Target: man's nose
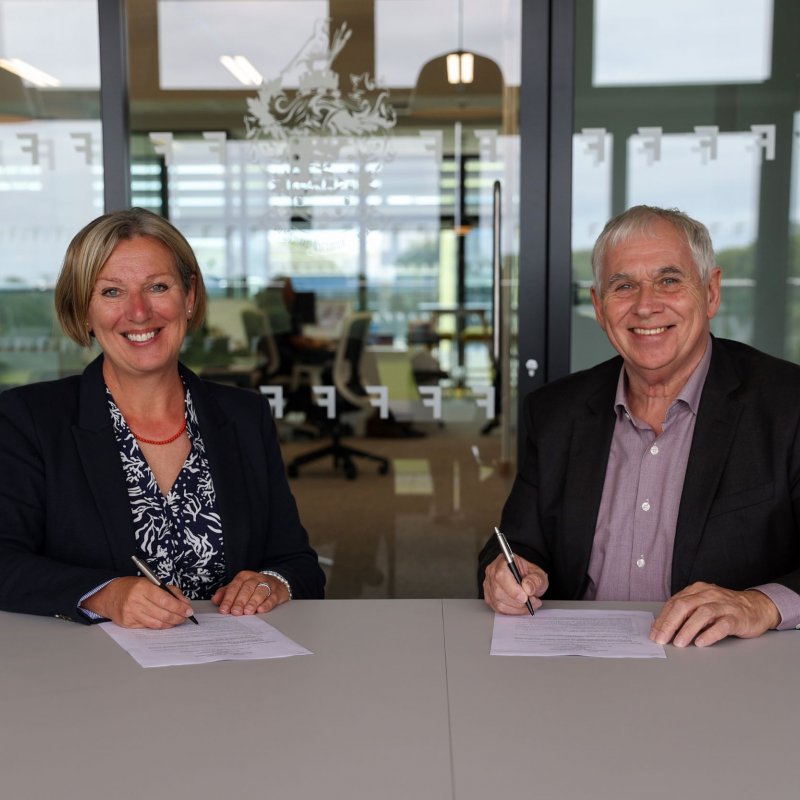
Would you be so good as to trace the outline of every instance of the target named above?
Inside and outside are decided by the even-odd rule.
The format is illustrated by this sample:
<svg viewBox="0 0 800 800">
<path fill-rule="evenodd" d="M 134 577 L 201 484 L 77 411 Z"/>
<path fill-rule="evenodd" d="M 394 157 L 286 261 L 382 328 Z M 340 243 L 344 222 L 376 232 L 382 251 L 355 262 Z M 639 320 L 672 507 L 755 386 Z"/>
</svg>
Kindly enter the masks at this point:
<svg viewBox="0 0 800 800">
<path fill-rule="evenodd" d="M 636 312 L 640 314 L 649 314 L 660 309 L 663 304 L 660 296 L 655 287 L 654 283 L 648 281 L 644 281 L 639 284 L 636 297 L 635 308 Z"/>
</svg>

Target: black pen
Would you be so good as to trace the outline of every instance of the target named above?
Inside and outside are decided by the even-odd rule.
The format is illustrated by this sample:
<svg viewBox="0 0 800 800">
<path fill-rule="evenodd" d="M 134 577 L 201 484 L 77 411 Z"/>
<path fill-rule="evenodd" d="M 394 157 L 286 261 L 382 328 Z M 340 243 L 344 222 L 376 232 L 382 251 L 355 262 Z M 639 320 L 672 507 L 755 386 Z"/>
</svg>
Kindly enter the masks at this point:
<svg viewBox="0 0 800 800">
<path fill-rule="evenodd" d="M 522 586 L 522 578 L 514 559 L 514 555 L 503 533 L 496 527 L 494 529 L 509 568 L 518 584 Z M 531 616 L 535 613 L 529 597 L 526 601 L 526 606 Z"/>
<path fill-rule="evenodd" d="M 146 578 L 154 584 L 168 593 L 175 598 L 174 594 L 169 587 L 160 580 L 146 563 L 135 555 L 131 557 L 135 565 L 143 575 Z M 199 625 L 198 621 L 193 614 L 188 617 L 195 625 Z"/>
</svg>

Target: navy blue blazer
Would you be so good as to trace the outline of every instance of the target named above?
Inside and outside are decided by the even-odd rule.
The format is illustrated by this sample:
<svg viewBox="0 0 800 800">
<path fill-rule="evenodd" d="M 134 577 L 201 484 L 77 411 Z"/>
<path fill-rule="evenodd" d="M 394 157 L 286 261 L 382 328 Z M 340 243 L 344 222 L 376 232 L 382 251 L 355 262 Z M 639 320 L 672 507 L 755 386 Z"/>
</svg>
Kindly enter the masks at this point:
<svg viewBox="0 0 800 800">
<path fill-rule="evenodd" d="M 101 355 L 79 376 L 10 389 L 0 394 L 0 610 L 60 616 L 86 623 L 76 606 L 84 593 L 114 577 L 137 574 L 130 557 L 135 553 L 134 527 L 122 465 L 105 397 Z M 205 381 L 181 366 L 181 374 L 190 390 L 205 445 L 223 529 L 227 580 L 243 569 L 277 571 L 288 580 L 295 598 L 322 598 L 325 579 L 302 524 L 286 478 L 275 427 L 267 401 L 259 394 Z"/>
<path fill-rule="evenodd" d="M 681 497 L 674 542 L 671 587 L 673 593 L 698 580 L 737 590 L 776 581 L 800 593 L 800 366 L 771 357 L 739 342 L 712 338 L 712 359 L 702 393 Z M 586 587 L 587 573 L 615 422 L 614 401 L 622 361 L 619 357 L 545 386 L 527 397 L 524 421 L 527 427 L 526 456 L 502 513 L 501 527 L 516 553 L 547 571 L 551 585 L 545 597 L 555 599 L 580 599 Z M 492 535 L 479 557 L 479 587 L 486 567 L 500 553 Z"/>
</svg>

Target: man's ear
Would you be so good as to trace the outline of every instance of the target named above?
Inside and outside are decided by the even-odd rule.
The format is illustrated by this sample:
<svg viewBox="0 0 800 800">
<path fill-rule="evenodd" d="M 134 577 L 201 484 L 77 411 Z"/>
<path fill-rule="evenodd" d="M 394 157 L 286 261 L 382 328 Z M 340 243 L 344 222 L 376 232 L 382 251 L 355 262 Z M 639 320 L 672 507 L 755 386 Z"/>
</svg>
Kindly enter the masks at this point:
<svg viewBox="0 0 800 800">
<path fill-rule="evenodd" d="M 722 271 L 720 267 L 716 266 L 711 272 L 708 283 L 707 292 L 707 318 L 710 320 L 715 316 L 720 306 L 721 300 L 721 277 Z"/>
<path fill-rule="evenodd" d="M 596 318 L 596 320 L 604 332 L 606 330 L 604 314 L 602 306 L 602 302 L 594 286 L 592 286 L 590 292 Z"/>
</svg>

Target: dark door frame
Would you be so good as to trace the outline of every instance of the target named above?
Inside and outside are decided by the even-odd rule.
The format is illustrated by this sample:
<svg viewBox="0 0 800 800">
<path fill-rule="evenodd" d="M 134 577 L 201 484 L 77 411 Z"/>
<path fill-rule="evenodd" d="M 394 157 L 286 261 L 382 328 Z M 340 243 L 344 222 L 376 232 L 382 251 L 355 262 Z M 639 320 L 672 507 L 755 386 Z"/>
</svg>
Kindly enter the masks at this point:
<svg viewBox="0 0 800 800">
<path fill-rule="evenodd" d="M 524 0 L 522 7 L 522 69 L 520 111 L 521 174 L 520 179 L 520 241 L 518 298 L 519 314 L 518 347 L 517 418 L 521 421 L 525 396 L 545 383 L 568 374 L 570 369 L 571 259 L 571 206 L 574 62 L 574 0 Z M 525 430 L 523 424 L 518 424 L 518 464 L 524 455 Z M 539 366 L 532 376 L 526 364 L 532 358 Z"/>
</svg>

